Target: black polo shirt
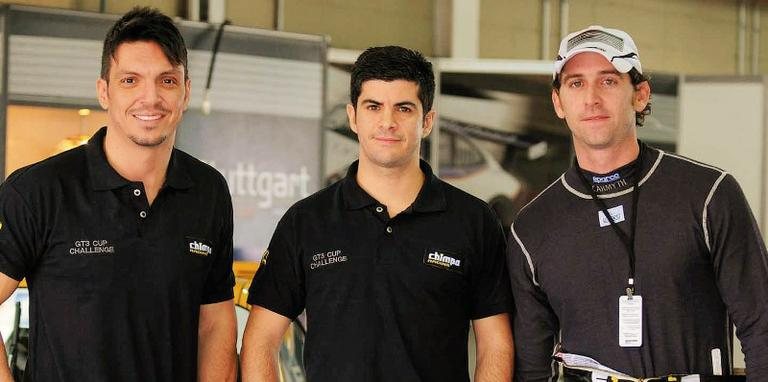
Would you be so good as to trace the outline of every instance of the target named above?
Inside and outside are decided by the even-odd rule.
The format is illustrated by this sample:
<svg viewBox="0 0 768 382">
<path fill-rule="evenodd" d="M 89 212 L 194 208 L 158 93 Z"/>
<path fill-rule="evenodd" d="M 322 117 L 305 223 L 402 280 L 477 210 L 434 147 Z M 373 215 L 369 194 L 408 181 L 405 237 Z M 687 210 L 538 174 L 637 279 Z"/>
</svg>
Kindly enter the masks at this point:
<svg viewBox="0 0 768 382">
<path fill-rule="evenodd" d="M 211 167 L 178 150 L 173 150 L 164 185 L 150 208 L 142 184 L 121 178 L 108 164 L 102 147 L 107 128 L 102 128 L 87 144 L 14 172 L 0 188 L 0 272 L 19 280 L 26 276 L 30 293 L 30 356 L 27 367 L 27 379 L 35 381 L 195 381 L 197 372 L 197 336 L 200 305 L 224 301 L 233 297 L 232 252 L 232 209 L 229 193 L 224 178 Z"/>
<path fill-rule="evenodd" d="M 305 364 L 309 381 L 468 381 L 467 346 L 469 321 L 507 312 L 511 304 L 508 277 L 505 270 L 505 245 L 503 232 L 495 216 L 485 203 L 435 177 L 425 162 L 420 164 L 427 178 L 414 203 L 405 211 L 390 219 L 386 207 L 367 194 L 356 182 L 357 161 L 344 179 L 292 206 L 280 221 L 272 238 L 264 264 L 254 277 L 248 302 L 293 319 L 306 308 L 308 325 L 305 349 Z"/>
</svg>

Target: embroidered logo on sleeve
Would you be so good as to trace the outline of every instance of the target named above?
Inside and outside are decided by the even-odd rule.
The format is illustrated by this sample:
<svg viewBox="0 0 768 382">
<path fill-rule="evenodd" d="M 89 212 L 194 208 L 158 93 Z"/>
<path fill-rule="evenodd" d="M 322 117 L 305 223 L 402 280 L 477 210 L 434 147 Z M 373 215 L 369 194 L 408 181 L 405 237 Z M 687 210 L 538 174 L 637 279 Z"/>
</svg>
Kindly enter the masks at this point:
<svg viewBox="0 0 768 382">
<path fill-rule="evenodd" d="M 266 265 L 268 260 L 268 258 L 270 253 L 268 249 L 266 249 L 262 255 L 260 262 L 260 266 L 262 267 Z"/>
<path fill-rule="evenodd" d="M 463 274 L 464 270 L 464 258 L 459 254 L 437 249 L 428 249 L 425 253 L 423 259 L 424 264 L 437 268 Z"/>
<path fill-rule="evenodd" d="M 189 254 L 198 256 L 202 256 L 204 257 L 209 255 L 212 253 L 212 249 L 211 245 L 203 241 L 203 240 L 190 237 L 186 237 L 188 244 L 188 248 Z"/>
</svg>

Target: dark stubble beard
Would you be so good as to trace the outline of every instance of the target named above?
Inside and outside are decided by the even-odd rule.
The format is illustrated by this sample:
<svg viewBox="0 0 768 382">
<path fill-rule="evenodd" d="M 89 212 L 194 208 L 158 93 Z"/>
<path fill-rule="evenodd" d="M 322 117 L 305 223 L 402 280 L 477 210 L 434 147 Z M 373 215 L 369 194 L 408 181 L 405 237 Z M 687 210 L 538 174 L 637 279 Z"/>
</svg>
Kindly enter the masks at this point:
<svg viewBox="0 0 768 382">
<path fill-rule="evenodd" d="M 168 137 L 167 135 L 162 135 L 155 140 L 146 139 L 134 136 L 129 136 L 129 139 L 136 144 L 143 147 L 156 147 L 160 145 L 165 142 Z"/>
</svg>

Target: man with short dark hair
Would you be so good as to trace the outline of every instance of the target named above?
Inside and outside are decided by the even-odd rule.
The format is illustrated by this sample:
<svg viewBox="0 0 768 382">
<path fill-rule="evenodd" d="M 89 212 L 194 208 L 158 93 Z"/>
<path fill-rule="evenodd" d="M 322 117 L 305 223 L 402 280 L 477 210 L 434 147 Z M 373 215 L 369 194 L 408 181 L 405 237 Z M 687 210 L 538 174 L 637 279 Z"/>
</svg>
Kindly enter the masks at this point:
<svg viewBox="0 0 768 382">
<path fill-rule="evenodd" d="M 347 110 L 350 126 L 359 139 L 359 160 L 353 163 L 344 179 L 292 206 L 279 222 L 261 266 L 254 277 L 248 302 L 253 305 L 243 340 L 242 365 L 244 381 L 277 381 L 277 350 L 287 326 L 306 308 L 307 336 L 304 355 L 308 381 L 468 381 L 468 329 L 471 320 L 477 342 L 477 365 L 474 381 L 508 381 L 511 377 L 513 347 L 507 312 L 511 305 L 504 255 L 504 234 L 492 211 L 483 202 L 434 177 L 429 165 L 418 158 L 422 139 L 430 133 L 435 116 L 432 106 L 435 85 L 431 64 L 419 53 L 398 46 L 368 48 L 357 60 L 352 71 L 350 98 Z"/>
<path fill-rule="evenodd" d="M 766 249 L 747 202 L 735 179 L 720 169 L 647 146 L 637 139 L 637 128 L 650 111 L 650 85 L 643 72 L 635 42 L 624 31 L 594 26 L 569 35 L 562 41 L 554 69 L 552 99 L 557 115 L 565 121 L 571 133 L 576 158 L 572 167 L 519 212 L 511 231 L 508 260 L 515 302 L 514 327 L 517 342 L 516 379 L 523 381 L 556 381 L 560 361 L 566 381 L 629 380 L 688 381 L 732 381 L 731 323 L 735 323 L 746 357 L 748 380 L 762 381 L 768 377 L 768 277 Z"/>
<path fill-rule="evenodd" d="M 107 126 L 98 131 L 85 145 L 20 169 L 9 176 L 0 189 L 0 300 L 7 300 L 22 278 L 26 278 L 30 294 L 30 352 L 24 379 L 37 381 L 225 381 L 235 379 L 235 323 L 233 302 L 232 245 L 232 206 L 225 180 L 213 168 L 174 148 L 175 134 L 190 96 L 186 48 L 182 36 L 169 17 L 149 8 L 134 8 L 113 25 L 104 42 L 101 78 L 97 80 L 98 100 L 109 116 Z M 9 380 L 7 362 L 2 362 L 3 379 Z"/>
</svg>

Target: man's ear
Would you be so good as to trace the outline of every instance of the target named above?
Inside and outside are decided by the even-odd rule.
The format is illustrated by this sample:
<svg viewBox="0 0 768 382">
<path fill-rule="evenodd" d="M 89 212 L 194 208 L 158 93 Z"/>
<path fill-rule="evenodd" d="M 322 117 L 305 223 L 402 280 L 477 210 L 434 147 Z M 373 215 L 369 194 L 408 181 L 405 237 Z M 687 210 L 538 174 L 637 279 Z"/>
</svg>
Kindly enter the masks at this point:
<svg viewBox="0 0 768 382">
<path fill-rule="evenodd" d="M 648 81 L 644 81 L 634 86 L 635 90 L 634 94 L 633 103 L 634 110 L 637 112 L 642 112 L 650 101 L 651 94 L 651 90 Z"/>
<path fill-rule="evenodd" d="M 188 107 L 190 101 L 191 93 L 191 79 L 187 78 L 185 81 L 185 88 L 184 105 L 183 110 L 186 111 Z"/>
<path fill-rule="evenodd" d="M 351 130 L 357 134 L 356 117 L 356 111 L 354 106 L 350 103 L 346 105 L 346 110 L 348 118 L 348 122 L 351 129 Z"/>
<path fill-rule="evenodd" d="M 102 78 L 99 78 L 96 83 L 97 87 L 97 97 L 100 105 L 104 110 L 108 110 L 109 106 L 108 85 L 107 81 Z"/>
<path fill-rule="evenodd" d="M 562 119 L 566 118 L 565 117 L 565 113 L 562 107 L 561 101 L 560 98 L 559 93 L 557 89 L 553 89 L 551 95 L 553 106 L 558 117 Z"/>
<path fill-rule="evenodd" d="M 434 123 L 434 119 L 436 115 L 436 114 L 434 110 L 430 110 L 425 116 L 424 118 L 424 122 L 422 134 L 422 138 L 424 138 L 428 137 L 432 130 Z"/>
</svg>

